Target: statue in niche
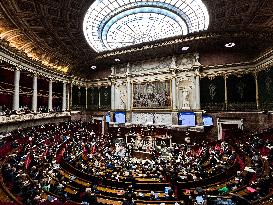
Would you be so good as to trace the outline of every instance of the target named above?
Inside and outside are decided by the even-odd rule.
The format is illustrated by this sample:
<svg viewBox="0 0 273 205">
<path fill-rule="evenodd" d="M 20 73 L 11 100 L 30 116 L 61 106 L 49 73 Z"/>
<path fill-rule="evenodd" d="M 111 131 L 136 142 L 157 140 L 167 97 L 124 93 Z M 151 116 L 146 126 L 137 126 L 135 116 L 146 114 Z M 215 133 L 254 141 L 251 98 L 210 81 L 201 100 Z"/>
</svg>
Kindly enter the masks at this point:
<svg viewBox="0 0 273 205">
<path fill-rule="evenodd" d="M 183 99 L 182 103 L 183 101 L 183 107 L 188 108 L 189 106 L 189 91 L 185 89 L 185 90 L 182 91 L 182 97 L 183 95 L 182 101 Z"/>
<path fill-rule="evenodd" d="M 125 103 L 126 95 L 125 86 L 123 86 L 122 84 L 118 86 L 117 89 L 118 96 L 116 97 L 120 100 L 119 101 L 118 109 L 126 109 L 126 101 Z"/>
<path fill-rule="evenodd" d="M 178 101 L 179 109 L 190 109 L 190 93 L 192 89 L 192 81 L 190 81 L 190 79 L 187 79 L 183 78 L 179 80 L 177 84 L 178 86 Z"/>
<path fill-rule="evenodd" d="M 189 95 L 189 91 L 186 89 L 182 89 L 181 91 L 180 89 L 180 93 L 181 99 L 180 97 L 181 101 L 181 109 L 188 109 L 190 108 Z"/>
</svg>

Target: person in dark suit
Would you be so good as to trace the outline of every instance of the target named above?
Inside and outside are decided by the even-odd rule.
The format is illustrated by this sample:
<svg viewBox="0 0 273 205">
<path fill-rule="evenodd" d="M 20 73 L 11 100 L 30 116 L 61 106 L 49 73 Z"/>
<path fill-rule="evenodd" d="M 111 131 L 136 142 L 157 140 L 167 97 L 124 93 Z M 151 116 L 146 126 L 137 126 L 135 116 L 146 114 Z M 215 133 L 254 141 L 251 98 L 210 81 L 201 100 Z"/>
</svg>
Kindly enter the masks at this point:
<svg viewBox="0 0 273 205">
<path fill-rule="evenodd" d="M 134 201 L 133 200 L 133 194 L 131 193 L 129 193 L 124 196 L 126 197 L 122 204 L 123 205 L 135 205 Z"/>
<path fill-rule="evenodd" d="M 91 205 L 97 205 L 97 199 L 95 193 L 90 189 L 91 190 L 86 190 L 86 191 L 83 196 L 82 198 L 82 202 L 84 202 Z"/>
</svg>

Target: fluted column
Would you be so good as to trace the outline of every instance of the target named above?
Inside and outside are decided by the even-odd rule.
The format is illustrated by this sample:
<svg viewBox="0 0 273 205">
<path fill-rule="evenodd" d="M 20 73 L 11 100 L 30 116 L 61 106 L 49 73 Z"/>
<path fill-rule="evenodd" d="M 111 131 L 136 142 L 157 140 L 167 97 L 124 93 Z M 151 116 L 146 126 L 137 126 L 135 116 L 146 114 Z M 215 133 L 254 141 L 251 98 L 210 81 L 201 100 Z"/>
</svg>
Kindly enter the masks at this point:
<svg viewBox="0 0 273 205">
<path fill-rule="evenodd" d="M 52 111 L 52 79 L 50 79 L 49 82 L 49 88 L 48 103 L 48 110 L 49 112 Z"/>
<path fill-rule="evenodd" d="M 20 78 L 20 70 L 15 70 L 14 73 L 14 88 L 13 103 L 13 110 L 19 110 L 19 94 Z"/>
<path fill-rule="evenodd" d="M 72 110 L 73 108 L 73 99 L 72 101 L 73 95 L 72 97 L 73 93 L 73 85 L 71 81 L 70 89 L 69 93 L 70 91 L 70 99 L 69 103 L 70 101 L 70 105 L 69 109 Z"/>
<path fill-rule="evenodd" d="M 68 86 L 67 86 L 69 90 L 68 89 L 67 93 L 67 97 L 66 106 L 67 110 L 70 110 L 70 97 L 71 99 L 70 93 L 70 89 L 69 89 L 70 85 L 69 83 Z"/>
<path fill-rule="evenodd" d="M 34 75 L 33 78 L 33 89 L 32 104 L 32 111 L 37 112 L 37 75 Z"/>
<path fill-rule="evenodd" d="M 225 96 L 225 110 L 229 109 L 228 108 L 228 101 L 227 88 L 227 77 L 225 74 L 224 78 L 224 82 Z"/>
<path fill-rule="evenodd" d="M 256 105 L 258 111 L 260 109 L 259 98 L 259 91 L 258 78 L 257 73 L 254 73 L 255 81 L 256 95 Z"/>
<path fill-rule="evenodd" d="M 176 96 L 176 79 L 175 75 L 173 75 L 172 82 L 172 100 L 173 110 L 176 110 L 177 109 Z"/>
<path fill-rule="evenodd" d="M 202 108 L 200 106 L 200 76 L 199 69 L 196 69 L 195 82 L 195 89 L 196 93 L 195 91 L 196 99 L 196 104 L 195 108 L 198 109 Z"/>
<path fill-rule="evenodd" d="M 63 90 L 62 105 L 62 111 L 66 111 L 66 84 L 67 86 L 66 82 L 63 82 Z"/>
<path fill-rule="evenodd" d="M 127 77 L 127 110 L 131 110 L 131 95 L 132 97 L 131 91 L 132 93 L 131 88 L 131 82 L 130 77 Z"/>
<path fill-rule="evenodd" d="M 85 89 L 86 88 L 85 92 L 86 92 L 85 98 L 86 96 L 85 103 L 85 107 L 87 111 L 88 105 L 88 87 L 86 85 Z"/>
<path fill-rule="evenodd" d="M 111 87 L 111 110 L 115 110 L 115 84 L 116 83 L 112 82 Z"/>
</svg>

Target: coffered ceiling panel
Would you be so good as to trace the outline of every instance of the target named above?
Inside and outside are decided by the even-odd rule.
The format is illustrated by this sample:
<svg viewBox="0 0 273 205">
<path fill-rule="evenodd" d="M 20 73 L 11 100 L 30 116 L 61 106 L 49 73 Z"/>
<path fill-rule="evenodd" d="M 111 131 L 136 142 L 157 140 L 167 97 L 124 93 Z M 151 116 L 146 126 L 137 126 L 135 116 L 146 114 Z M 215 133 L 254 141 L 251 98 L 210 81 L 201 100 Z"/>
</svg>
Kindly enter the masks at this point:
<svg viewBox="0 0 273 205">
<path fill-rule="evenodd" d="M 1 0 L 0 5 L 0 38 L 6 40 L 18 49 L 27 53 L 30 57 L 37 58 L 44 62 L 69 68 L 68 73 L 78 75 L 83 75 L 88 74 L 89 70 L 92 65 L 97 65 L 98 67 L 106 67 L 114 63 L 113 58 L 120 57 L 123 61 L 139 60 L 143 59 L 150 55 L 153 57 L 158 57 L 164 55 L 170 55 L 174 52 L 177 52 L 186 42 L 191 45 L 193 49 L 213 49 L 230 40 L 236 40 L 242 43 L 242 49 L 254 48 L 258 52 L 272 45 L 273 21 L 273 0 L 203 0 L 208 10 L 210 18 L 210 23 L 207 31 L 199 34 L 190 34 L 185 37 L 178 37 L 186 40 L 172 45 L 164 46 L 160 46 L 150 49 L 136 49 L 136 51 L 130 54 L 114 55 L 106 54 L 114 51 L 109 51 L 102 54 L 94 51 L 85 40 L 82 27 L 85 13 L 93 2 L 89 0 Z M 204 34 L 216 35 L 218 37 L 199 40 L 200 37 L 190 41 L 186 39 Z M 141 47 L 155 43 L 145 43 L 139 47 Z M 160 44 L 166 40 L 156 41 Z M 258 33 L 259 37 L 253 38 Z M 214 47 L 208 47 L 209 44 Z"/>
</svg>

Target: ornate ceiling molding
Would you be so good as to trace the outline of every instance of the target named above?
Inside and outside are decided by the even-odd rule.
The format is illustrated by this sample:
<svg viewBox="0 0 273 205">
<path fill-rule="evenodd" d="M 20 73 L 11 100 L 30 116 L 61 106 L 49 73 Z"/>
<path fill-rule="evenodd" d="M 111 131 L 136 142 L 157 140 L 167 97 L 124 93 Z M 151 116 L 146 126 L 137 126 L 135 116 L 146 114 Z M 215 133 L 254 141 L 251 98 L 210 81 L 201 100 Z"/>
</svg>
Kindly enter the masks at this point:
<svg viewBox="0 0 273 205">
<path fill-rule="evenodd" d="M 235 39 L 246 44 L 245 48 L 254 48 L 253 50 L 258 52 L 262 51 L 271 45 L 273 32 L 273 2 L 268 0 L 255 1 L 243 0 L 237 1 L 235 5 L 233 0 L 223 0 L 219 1 L 211 0 L 202 0 L 206 6 L 208 10 L 210 18 L 210 24 L 207 33 L 195 33 L 184 37 L 172 38 L 165 40 L 128 47 L 110 52 L 105 52 L 98 56 L 95 51 L 91 49 L 85 40 L 82 28 L 82 24 L 84 16 L 91 4 L 89 0 L 49 0 L 43 1 L 23 0 L 2 0 L 0 3 L 0 33 L 1 39 L 5 39 L 10 41 L 10 46 L 16 46 L 22 52 L 28 53 L 31 61 L 41 60 L 48 69 L 51 69 L 49 65 L 58 65 L 66 68 L 73 74 L 85 77 L 89 77 L 95 73 L 89 69 L 93 65 L 97 65 L 103 68 L 109 67 L 114 64 L 114 57 L 120 57 L 124 62 L 141 60 L 149 56 L 153 57 L 177 54 L 178 50 L 181 52 L 181 46 L 188 43 L 197 53 L 202 48 L 209 47 L 212 51 L 215 46 L 221 44 L 224 40 Z M 58 69 L 58 66 L 53 69 Z"/>
<path fill-rule="evenodd" d="M 244 62 L 231 64 L 220 65 L 208 66 L 201 66 L 199 67 L 203 70 L 200 74 L 201 77 L 208 77 L 223 76 L 227 76 L 235 74 L 235 75 L 239 75 L 251 73 L 256 73 L 260 71 L 268 69 L 273 67 L 273 49 L 271 49 L 256 58 L 252 61 L 248 62 Z"/>
<path fill-rule="evenodd" d="M 38 75 L 37 74 L 46 78 L 58 81 L 67 82 L 68 82 L 68 79 L 66 75 L 55 72 L 44 67 L 36 63 L 13 52 L 8 49 L 7 49 L 1 45 L 0 46 L 1 49 L 0 54 L 0 61 L 6 62 L 7 63 L 14 67 L 14 68 L 22 70 L 25 70 L 36 75 Z"/>
</svg>

